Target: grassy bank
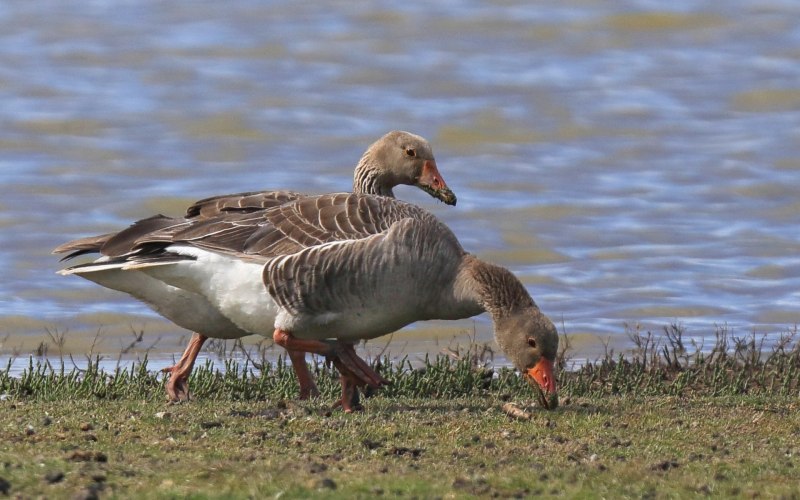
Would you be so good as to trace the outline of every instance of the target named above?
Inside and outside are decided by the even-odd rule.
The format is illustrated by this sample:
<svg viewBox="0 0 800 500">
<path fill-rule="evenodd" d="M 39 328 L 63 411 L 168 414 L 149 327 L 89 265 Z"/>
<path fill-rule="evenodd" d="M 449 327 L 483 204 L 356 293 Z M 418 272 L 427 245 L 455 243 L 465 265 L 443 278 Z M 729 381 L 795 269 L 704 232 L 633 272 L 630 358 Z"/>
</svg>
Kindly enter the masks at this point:
<svg viewBox="0 0 800 500">
<path fill-rule="evenodd" d="M 0 494 L 57 497 L 145 496 L 158 498 L 191 497 L 304 497 L 312 494 L 344 498 L 386 496 L 419 497 L 521 497 L 537 495 L 604 497 L 684 497 L 696 495 L 789 497 L 798 493 L 800 425 L 797 371 L 800 367 L 800 352 L 792 332 L 766 350 L 757 338 L 733 339 L 721 332 L 714 347 L 702 351 L 685 347 L 680 328 L 668 327 L 662 336 L 632 334 L 637 349 L 624 359 L 611 353 L 576 372 L 561 372 L 561 407 L 551 412 L 534 407 L 532 390 L 508 370 L 494 370 L 483 363 L 482 349 L 470 349 L 457 358 L 440 356 L 413 370 L 407 363 L 382 363 L 380 371 L 395 383 L 366 401 L 364 413 L 349 415 L 328 409 L 339 388 L 335 376 L 324 365 L 316 368 L 324 397 L 308 402 L 295 402 L 296 386 L 288 367 L 279 362 L 255 368 L 230 362 L 224 371 L 199 366 L 191 382 L 195 400 L 184 405 L 165 405 L 161 377 L 142 364 L 114 373 L 68 370 L 35 363 L 19 378 L 0 373 Z M 528 412 L 523 418 L 509 414 L 503 407 L 509 402 Z M 566 364 L 568 349 L 560 357 Z"/>
</svg>

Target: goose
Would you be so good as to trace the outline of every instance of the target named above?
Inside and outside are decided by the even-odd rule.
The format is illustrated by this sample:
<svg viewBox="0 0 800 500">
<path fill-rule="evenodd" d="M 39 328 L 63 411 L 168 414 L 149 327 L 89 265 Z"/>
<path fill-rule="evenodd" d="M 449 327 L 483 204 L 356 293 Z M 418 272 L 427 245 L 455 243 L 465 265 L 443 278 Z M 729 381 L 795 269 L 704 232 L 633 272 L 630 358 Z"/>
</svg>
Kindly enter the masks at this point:
<svg viewBox="0 0 800 500">
<path fill-rule="evenodd" d="M 265 210 L 190 220 L 141 235 L 127 254 L 67 269 L 71 273 L 84 273 L 98 267 L 144 274 L 164 284 L 204 297 L 213 309 L 244 331 L 270 337 L 285 349 L 316 353 L 329 359 L 339 371 L 343 393 L 338 403 L 346 413 L 359 409 L 358 387 L 379 387 L 388 382 L 355 354 L 353 342 L 380 337 L 419 320 L 467 318 L 487 311 L 493 320 L 495 339 L 504 354 L 538 391 L 540 402 L 547 406 L 546 394 L 555 397 L 556 389 L 553 367 L 558 345 L 557 329 L 538 307 L 523 285 L 508 269 L 485 262 L 465 251 L 452 231 L 425 209 L 389 197 L 348 193 L 340 193 L 299 198 Z"/>
<path fill-rule="evenodd" d="M 93 267 L 59 271 L 63 275 L 75 274 L 105 287 L 124 292 L 146 303 L 157 312 L 177 325 L 194 332 L 182 356 L 175 365 L 161 370 L 171 374 L 165 388 L 170 401 L 189 400 L 188 380 L 199 352 L 208 338 L 235 339 L 252 334 L 233 323 L 214 309 L 203 296 L 161 282 L 139 272 L 122 272 L 114 266 L 100 265 L 114 257 L 130 252 L 138 239 L 151 232 L 176 225 L 188 220 L 201 220 L 225 214 L 244 214 L 277 206 L 306 196 L 292 191 L 262 191 L 237 193 L 206 198 L 193 203 L 187 210 L 184 218 L 174 218 L 158 215 L 138 221 L 125 230 L 70 241 L 53 250 L 53 254 L 67 254 L 61 261 L 91 252 L 103 255 Z M 413 185 L 449 205 L 456 205 L 457 199 L 440 174 L 430 144 L 423 137 L 404 131 L 391 131 L 371 144 L 359 160 L 354 173 L 353 192 L 393 197 L 393 187 L 400 184 Z M 302 351 L 287 350 L 300 385 L 300 399 L 320 394 L 305 363 L 305 355 Z"/>
</svg>

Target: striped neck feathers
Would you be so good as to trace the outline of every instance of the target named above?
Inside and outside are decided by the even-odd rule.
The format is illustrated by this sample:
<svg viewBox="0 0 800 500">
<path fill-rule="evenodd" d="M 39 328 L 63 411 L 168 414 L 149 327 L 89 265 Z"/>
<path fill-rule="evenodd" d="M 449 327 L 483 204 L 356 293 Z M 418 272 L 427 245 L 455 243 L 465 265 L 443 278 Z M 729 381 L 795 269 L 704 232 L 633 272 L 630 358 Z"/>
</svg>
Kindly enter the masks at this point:
<svg viewBox="0 0 800 500">
<path fill-rule="evenodd" d="M 371 151 L 367 151 L 358 163 L 354 176 L 353 189 L 353 193 L 385 196 L 394 198 L 393 186 L 388 184 L 389 178 L 372 157 Z"/>
<path fill-rule="evenodd" d="M 466 299 L 475 301 L 480 307 L 491 315 L 493 320 L 496 321 L 536 306 L 530 295 L 518 278 L 505 268 L 485 262 L 472 255 L 466 255 L 456 282 L 457 293 Z"/>
</svg>

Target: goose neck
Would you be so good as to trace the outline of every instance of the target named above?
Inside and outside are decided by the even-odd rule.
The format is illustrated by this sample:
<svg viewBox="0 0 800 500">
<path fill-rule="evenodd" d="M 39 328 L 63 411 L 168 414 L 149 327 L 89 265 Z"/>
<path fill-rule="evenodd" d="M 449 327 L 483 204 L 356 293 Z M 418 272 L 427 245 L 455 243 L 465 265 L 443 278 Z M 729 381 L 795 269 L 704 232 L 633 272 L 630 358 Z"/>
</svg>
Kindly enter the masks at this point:
<svg viewBox="0 0 800 500">
<path fill-rule="evenodd" d="M 381 196 L 394 197 L 392 186 L 387 183 L 387 178 L 369 154 L 365 154 L 362 158 L 357 166 L 354 177 L 353 192 L 360 194 L 380 195 Z"/>
<path fill-rule="evenodd" d="M 468 254 L 464 260 L 464 265 L 457 281 L 457 287 L 468 290 L 464 295 L 470 296 L 481 308 L 490 314 L 495 322 L 535 305 L 532 298 L 518 278 L 505 268 L 488 263 Z"/>
</svg>

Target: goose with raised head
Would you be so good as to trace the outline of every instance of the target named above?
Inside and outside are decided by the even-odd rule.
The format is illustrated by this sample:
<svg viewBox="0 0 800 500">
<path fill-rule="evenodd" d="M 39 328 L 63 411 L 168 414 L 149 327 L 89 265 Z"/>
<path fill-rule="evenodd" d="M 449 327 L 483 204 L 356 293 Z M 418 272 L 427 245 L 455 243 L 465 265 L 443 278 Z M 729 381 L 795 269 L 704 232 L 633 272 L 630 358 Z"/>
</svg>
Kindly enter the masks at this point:
<svg viewBox="0 0 800 500">
<path fill-rule="evenodd" d="M 328 357 L 340 371 L 342 383 L 341 407 L 348 412 L 358 408 L 357 386 L 379 386 L 387 382 L 354 353 L 353 342 L 385 335 L 418 320 L 467 318 L 488 311 L 493 321 L 497 343 L 510 361 L 544 393 L 555 394 L 553 367 L 559 338 L 552 322 L 542 313 L 519 280 L 509 270 L 487 263 L 464 251 L 453 232 L 430 213 L 414 205 L 386 197 L 342 193 L 301 198 L 273 208 L 246 214 L 226 214 L 202 220 L 192 220 L 146 234 L 136 241 L 133 252 L 96 264 L 88 264 L 68 269 L 67 273 L 81 273 L 95 266 L 114 266 L 122 272 L 140 272 L 165 284 L 204 297 L 215 310 L 242 330 L 270 337 L 286 349 L 317 353 Z"/>
<path fill-rule="evenodd" d="M 238 326 L 214 309 L 203 296 L 166 284 L 140 272 L 121 272 L 117 266 L 104 264 L 118 257 L 132 252 L 137 240 L 154 231 L 178 225 L 188 221 L 198 221 L 222 215 L 244 214 L 273 207 L 302 198 L 303 194 L 290 191 L 265 191 L 238 193 L 207 198 L 191 204 L 183 218 L 172 218 L 159 215 L 138 221 L 128 228 L 119 232 L 74 240 L 57 247 L 52 253 L 66 254 L 62 261 L 87 253 L 99 253 L 103 256 L 96 261 L 94 266 L 61 271 L 62 274 L 76 274 L 106 287 L 127 293 L 151 306 L 154 310 L 177 325 L 194 332 L 189 344 L 178 362 L 164 371 L 171 374 L 166 386 L 168 397 L 174 401 L 189 399 L 188 379 L 201 348 L 208 338 L 234 339 L 252 334 Z M 393 196 L 393 187 L 402 184 L 415 186 L 449 205 L 456 205 L 456 196 L 448 187 L 438 170 L 430 144 L 421 136 L 401 131 L 393 131 L 383 136 L 369 147 L 358 162 L 354 173 L 353 190 L 357 193 Z M 287 350 L 300 384 L 300 397 L 305 398 L 319 393 L 308 370 L 303 351 Z"/>
</svg>

